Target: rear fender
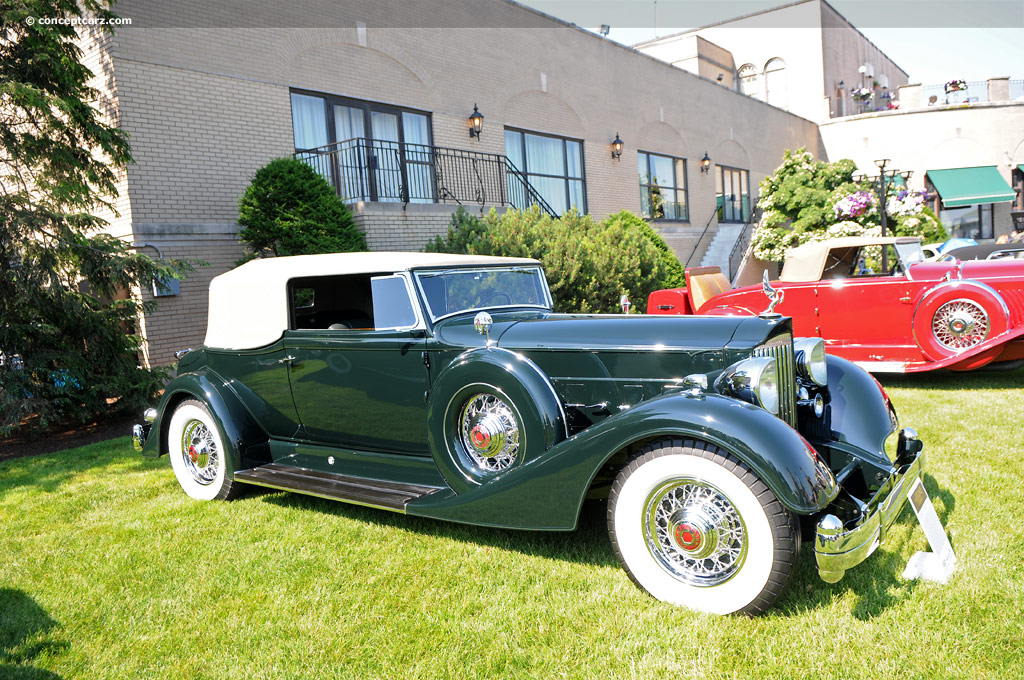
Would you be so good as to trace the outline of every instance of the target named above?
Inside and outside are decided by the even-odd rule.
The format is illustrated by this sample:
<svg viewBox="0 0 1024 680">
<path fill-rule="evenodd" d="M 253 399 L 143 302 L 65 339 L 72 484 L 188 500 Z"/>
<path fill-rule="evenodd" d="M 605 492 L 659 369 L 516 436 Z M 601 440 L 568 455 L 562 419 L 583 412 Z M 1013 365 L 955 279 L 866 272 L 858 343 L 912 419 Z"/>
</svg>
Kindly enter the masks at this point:
<svg viewBox="0 0 1024 680">
<path fill-rule="evenodd" d="M 168 384 L 157 410 L 158 414 L 152 425 L 151 434 L 145 445 L 142 455 L 159 456 L 168 453 L 167 437 L 170 421 L 174 411 L 181 402 L 188 399 L 195 399 L 205 404 L 216 422 L 231 465 L 230 470 L 244 469 L 270 462 L 264 445 L 268 438 L 235 395 L 218 375 L 204 371 L 181 374 Z"/>
<path fill-rule="evenodd" d="M 811 514 L 824 508 L 839 492 L 828 466 L 818 458 L 816 452 L 796 431 L 763 409 L 716 394 L 675 393 L 650 399 L 611 417 L 558 444 L 541 455 L 492 479 L 488 483 L 457 494 L 431 494 L 408 505 L 407 513 L 479 525 L 568 531 L 575 527 L 583 499 L 597 473 L 611 457 L 632 444 L 662 437 L 699 439 L 720 447 L 741 459 L 764 481 L 785 507 L 799 514 Z"/>
</svg>

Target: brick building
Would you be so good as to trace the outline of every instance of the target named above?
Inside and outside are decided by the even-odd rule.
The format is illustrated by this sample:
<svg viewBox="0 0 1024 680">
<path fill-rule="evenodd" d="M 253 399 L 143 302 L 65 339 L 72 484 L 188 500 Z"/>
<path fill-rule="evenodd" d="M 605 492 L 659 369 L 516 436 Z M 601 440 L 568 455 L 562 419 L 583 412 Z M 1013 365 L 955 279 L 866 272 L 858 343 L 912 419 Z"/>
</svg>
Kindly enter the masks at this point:
<svg viewBox="0 0 1024 680">
<path fill-rule="evenodd" d="M 298 155 L 317 168 L 349 203 L 371 249 L 420 250 L 431 236 L 443 232 L 459 204 L 475 211 L 540 203 L 555 214 L 574 206 L 598 218 L 625 209 L 647 215 L 684 262 L 729 265 L 735 242 L 750 231 L 759 181 L 776 169 L 786 148 L 806 147 L 819 157 L 830 157 L 816 122 L 695 72 L 690 72 L 509 0 L 482 0 L 469 4 L 447 0 L 372 0 L 268 2 L 120 0 L 116 12 L 132 21 L 111 36 L 85 30 L 82 43 L 104 113 L 130 135 L 135 162 L 121 173 L 117 215 L 108 215 L 112 232 L 154 255 L 207 261 L 142 320 L 148 363 L 170 363 L 173 350 L 201 344 L 205 331 L 209 280 L 231 267 L 243 252 L 237 240 L 237 203 L 255 171 L 273 158 Z M 484 116 L 481 134 L 471 136 L 469 118 L 475 109 Z M 834 127 L 828 136 L 837 150 L 853 138 Z M 655 186 L 664 200 L 659 211 L 651 206 Z M 619 158 L 611 152 L 616 138 L 623 142 Z"/>
</svg>

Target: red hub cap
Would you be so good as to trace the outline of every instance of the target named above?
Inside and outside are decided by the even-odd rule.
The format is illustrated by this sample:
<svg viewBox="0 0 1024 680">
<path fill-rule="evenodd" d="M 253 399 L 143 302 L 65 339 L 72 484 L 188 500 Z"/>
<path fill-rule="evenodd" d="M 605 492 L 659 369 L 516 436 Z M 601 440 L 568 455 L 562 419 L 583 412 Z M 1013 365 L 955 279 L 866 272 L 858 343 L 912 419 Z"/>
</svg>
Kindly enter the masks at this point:
<svg viewBox="0 0 1024 680">
<path fill-rule="evenodd" d="M 189 457 L 191 458 L 192 462 L 197 462 L 199 456 L 198 452 L 194 446 L 190 446 L 188 452 Z"/>
<path fill-rule="evenodd" d="M 699 529 L 688 523 L 682 523 L 675 526 L 674 537 L 676 542 L 679 547 L 685 551 L 692 552 L 699 550 L 703 542 L 703 536 Z"/>
<path fill-rule="evenodd" d="M 489 432 L 479 424 L 473 427 L 470 434 L 474 445 L 477 449 L 484 450 L 488 449 L 490 445 L 491 437 Z"/>
</svg>

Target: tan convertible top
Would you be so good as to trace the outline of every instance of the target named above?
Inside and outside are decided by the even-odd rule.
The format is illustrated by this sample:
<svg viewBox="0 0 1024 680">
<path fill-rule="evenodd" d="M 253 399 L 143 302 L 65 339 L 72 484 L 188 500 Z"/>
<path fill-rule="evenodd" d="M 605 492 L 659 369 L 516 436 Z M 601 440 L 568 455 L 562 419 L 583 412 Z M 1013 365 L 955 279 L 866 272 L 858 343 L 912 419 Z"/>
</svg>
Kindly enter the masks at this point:
<svg viewBox="0 0 1024 680">
<path fill-rule="evenodd" d="M 823 241 L 808 242 L 791 250 L 786 260 L 779 280 L 790 282 L 818 281 L 823 276 L 830 251 L 841 251 L 832 253 L 839 260 L 856 256 L 856 251 L 865 246 L 902 244 L 919 242 L 918 237 L 875 237 L 854 236 L 836 238 Z"/>
<path fill-rule="evenodd" d="M 288 326 L 287 282 L 293 278 L 355 274 L 388 274 L 420 268 L 461 267 L 479 265 L 540 265 L 536 259 L 408 252 L 359 252 L 256 259 L 214 278 L 210 283 L 208 322 L 205 346 L 232 349 L 248 349 L 264 346 L 279 338 Z"/>
</svg>

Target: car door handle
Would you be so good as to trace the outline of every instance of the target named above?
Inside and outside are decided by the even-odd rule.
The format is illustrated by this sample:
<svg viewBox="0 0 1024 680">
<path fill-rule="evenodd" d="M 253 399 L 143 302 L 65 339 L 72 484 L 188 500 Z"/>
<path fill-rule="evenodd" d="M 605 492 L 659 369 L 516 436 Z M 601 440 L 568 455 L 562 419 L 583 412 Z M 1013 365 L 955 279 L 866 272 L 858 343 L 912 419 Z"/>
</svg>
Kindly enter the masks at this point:
<svg viewBox="0 0 1024 680">
<path fill-rule="evenodd" d="M 912 300 L 911 296 L 907 295 L 899 298 L 900 302 L 909 304 Z"/>
<path fill-rule="evenodd" d="M 289 355 L 277 361 L 278 364 L 283 364 L 293 362 L 296 360 L 296 357 Z"/>
</svg>

